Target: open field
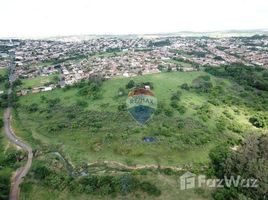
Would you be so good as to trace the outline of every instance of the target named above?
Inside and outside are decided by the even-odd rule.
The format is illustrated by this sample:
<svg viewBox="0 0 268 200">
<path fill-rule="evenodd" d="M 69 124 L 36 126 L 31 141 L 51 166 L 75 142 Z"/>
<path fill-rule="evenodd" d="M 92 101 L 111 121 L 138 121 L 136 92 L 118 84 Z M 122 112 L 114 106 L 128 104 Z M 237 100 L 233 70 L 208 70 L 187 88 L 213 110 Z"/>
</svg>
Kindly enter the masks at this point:
<svg viewBox="0 0 268 200">
<path fill-rule="evenodd" d="M 203 71 L 196 72 L 171 72 L 140 76 L 129 78 L 116 78 L 104 81 L 96 88 L 95 82 L 91 83 L 84 82 L 70 88 L 58 89 L 44 93 L 32 94 L 19 98 L 18 105 L 13 112 L 12 126 L 16 134 L 32 145 L 40 154 L 34 161 L 34 169 L 40 161 L 49 168 L 67 176 L 65 168 L 58 160 L 50 156 L 50 152 L 60 152 L 76 170 L 96 161 L 100 163 L 104 161 L 115 161 L 130 166 L 140 166 L 152 164 L 162 166 L 174 166 L 189 170 L 197 170 L 196 173 L 204 173 L 201 166 L 206 166 L 209 162 L 208 152 L 216 145 L 225 141 L 236 141 L 245 137 L 252 132 L 261 133 L 268 129 L 254 127 L 249 121 L 250 117 L 256 114 L 267 115 L 266 101 L 262 101 L 265 92 L 260 96 L 253 90 L 245 90 L 243 86 L 239 85 L 233 81 L 213 76 Z M 125 88 L 132 79 L 136 84 L 147 83 L 152 85 L 152 89 L 158 101 L 158 109 L 150 121 L 144 127 L 137 124 L 123 106 L 126 100 L 129 89 Z M 141 180 L 148 180 L 159 188 L 162 192 L 161 196 L 156 197 L 148 195 L 138 191 L 127 196 L 116 196 L 117 199 L 138 199 L 142 197 L 148 199 L 211 199 L 211 190 L 205 189 L 201 191 L 195 190 L 180 191 L 176 182 L 179 175 L 167 175 L 156 171 L 156 173 L 136 177 Z M 90 196 L 83 194 L 71 194 L 69 190 L 60 191 L 51 189 L 33 180 L 30 174 L 22 191 L 22 199 L 86 199 Z M 142 141 L 145 136 L 155 137 L 156 141 L 151 143 Z M 199 85 L 204 83 L 213 87 L 200 89 Z M 104 196 L 92 195 L 90 199 L 103 199 Z M 101 174 L 112 174 L 104 170 Z M 93 83 L 95 90 L 91 89 Z M 260 108 L 256 112 L 256 107 Z"/>
<path fill-rule="evenodd" d="M 232 127 L 236 125 L 246 130 L 256 130 L 248 121 L 251 108 L 241 108 L 239 114 L 236 113 L 237 106 L 231 106 L 221 105 L 215 106 L 209 103 L 209 114 L 197 112 L 199 108 L 207 104 L 211 96 L 205 93 L 197 93 L 193 91 L 189 91 L 181 90 L 181 99 L 179 104 L 185 107 L 186 111 L 182 114 L 176 110 L 169 117 L 165 113 L 172 109 L 169 104 L 172 94 L 179 90 L 179 86 L 184 83 L 190 84 L 197 77 L 203 75 L 208 75 L 204 72 L 192 72 L 188 73 L 178 72 L 173 73 L 164 73 L 152 75 L 140 76 L 132 79 L 136 82 L 152 82 L 154 86 L 153 90 L 160 104 L 164 106 L 164 113 L 156 114 L 153 118 L 146 126 L 142 127 L 137 124 L 126 111 L 118 112 L 118 105 L 124 104 L 126 99 L 126 95 L 118 97 L 117 94 L 120 87 L 124 88 L 130 79 L 125 78 L 115 79 L 105 81 L 101 87 L 101 98 L 96 100 L 78 95 L 78 88 L 74 88 L 67 90 L 58 89 L 50 92 L 30 95 L 20 98 L 19 102 L 18 115 L 12 123 L 18 134 L 33 143 L 37 148 L 40 147 L 34 141 L 38 140 L 41 145 L 57 147 L 71 160 L 73 164 L 78 165 L 84 162 L 93 162 L 96 160 L 113 160 L 130 164 L 141 164 L 148 163 L 166 165 L 178 165 L 198 163 L 205 163 L 209 160 L 207 156 L 210 148 L 219 142 L 226 139 L 244 137 L 237 131 L 235 132 L 229 129 L 222 132 L 217 131 L 216 123 L 226 112 L 234 119 L 229 121 Z M 60 98 L 59 107 L 56 106 L 50 114 L 46 110 L 48 105 L 45 100 L 41 100 L 45 94 L 45 99 L 51 99 Z M 220 84 L 224 84 L 229 94 L 235 93 L 232 88 L 232 83 L 228 81 L 212 77 L 212 81 L 215 85 Z M 141 140 L 146 136 L 153 136 L 159 140 L 154 143 L 146 143 Z M 34 104 L 38 104 L 38 111 L 29 113 L 26 109 Z M 78 101 L 84 101 L 88 104 L 82 109 L 77 107 L 73 107 Z M 186 127 L 178 128 L 179 121 L 184 121 Z M 75 119 L 70 116 L 70 112 L 77 116 Z M 58 123 L 64 128 L 57 128 Z M 223 98 L 227 98 L 225 94 L 221 94 Z"/>
<path fill-rule="evenodd" d="M 50 83 L 54 83 L 56 82 L 55 79 L 59 76 L 56 74 L 51 74 L 53 75 L 45 76 L 40 76 L 35 78 L 27 79 L 23 79 L 22 82 L 22 87 L 25 88 L 33 88 L 43 86 L 46 84 Z"/>
<path fill-rule="evenodd" d="M 186 67 L 193 67 L 191 63 L 187 62 L 179 61 L 173 59 L 169 59 L 171 60 L 168 60 L 168 62 L 175 64 L 179 66 Z"/>
</svg>

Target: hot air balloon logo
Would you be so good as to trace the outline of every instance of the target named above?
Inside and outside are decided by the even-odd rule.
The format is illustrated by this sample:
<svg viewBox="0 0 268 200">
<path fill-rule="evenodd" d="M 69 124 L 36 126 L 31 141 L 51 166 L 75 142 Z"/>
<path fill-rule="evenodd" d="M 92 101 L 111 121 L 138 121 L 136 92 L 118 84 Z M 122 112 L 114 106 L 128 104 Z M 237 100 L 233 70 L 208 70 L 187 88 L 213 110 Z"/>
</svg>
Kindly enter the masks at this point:
<svg viewBox="0 0 268 200">
<path fill-rule="evenodd" d="M 129 92 L 128 97 L 126 101 L 127 109 L 132 116 L 139 124 L 144 125 L 152 116 L 157 107 L 157 100 L 155 96 L 151 90 L 142 88 L 135 88 Z"/>
</svg>

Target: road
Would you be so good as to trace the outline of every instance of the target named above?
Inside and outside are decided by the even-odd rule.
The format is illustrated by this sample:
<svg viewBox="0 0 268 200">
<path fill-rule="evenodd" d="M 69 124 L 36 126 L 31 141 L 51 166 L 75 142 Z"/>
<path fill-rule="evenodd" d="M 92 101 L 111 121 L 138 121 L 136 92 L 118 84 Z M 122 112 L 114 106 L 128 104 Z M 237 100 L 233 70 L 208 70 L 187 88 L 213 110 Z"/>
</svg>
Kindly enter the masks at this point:
<svg viewBox="0 0 268 200">
<path fill-rule="evenodd" d="M 5 110 L 4 117 L 4 126 L 5 134 L 10 141 L 11 142 L 18 146 L 28 153 L 28 157 L 26 165 L 16 171 L 16 173 L 12 180 L 10 195 L 9 199 L 12 200 L 18 200 L 19 198 L 20 189 L 19 187 L 23 180 L 23 179 L 29 171 L 32 164 L 33 153 L 32 152 L 32 148 L 28 145 L 23 142 L 17 138 L 11 127 L 10 119 L 11 115 L 11 110 L 12 109 L 8 108 Z"/>
<path fill-rule="evenodd" d="M 11 106 L 10 98 L 12 91 L 12 84 L 15 79 L 16 79 L 13 74 L 14 68 L 15 67 L 14 62 L 10 64 L 9 69 L 10 67 L 9 77 L 10 87 L 8 90 L 8 102 L 9 106 L 5 109 L 4 116 L 4 131 L 6 136 L 10 141 L 12 143 L 19 147 L 28 153 L 27 163 L 22 167 L 17 170 L 16 170 L 15 174 L 12 178 L 11 183 L 11 188 L 9 198 L 11 200 L 18 200 L 19 198 L 20 191 L 20 187 L 19 187 L 22 182 L 24 177 L 26 176 L 30 169 L 32 164 L 33 155 L 32 148 L 28 145 L 19 139 L 17 137 L 13 131 L 11 127 Z M 15 59 L 14 58 L 14 55 L 12 53 L 11 58 Z"/>
</svg>

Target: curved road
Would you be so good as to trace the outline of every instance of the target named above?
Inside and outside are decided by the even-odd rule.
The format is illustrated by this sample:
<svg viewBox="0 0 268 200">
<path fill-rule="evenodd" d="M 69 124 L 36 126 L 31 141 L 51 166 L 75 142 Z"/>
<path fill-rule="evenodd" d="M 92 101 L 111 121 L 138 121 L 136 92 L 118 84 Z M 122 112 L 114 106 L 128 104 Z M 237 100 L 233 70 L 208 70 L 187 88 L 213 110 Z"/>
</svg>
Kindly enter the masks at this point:
<svg viewBox="0 0 268 200">
<path fill-rule="evenodd" d="M 10 119 L 11 115 L 11 110 L 12 109 L 8 108 L 5 110 L 4 117 L 4 127 L 5 133 L 9 140 L 16 145 L 20 147 L 25 151 L 27 151 L 28 155 L 28 157 L 26 165 L 21 168 L 17 170 L 15 175 L 12 179 L 11 184 L 11 189 L 9 199 L 12 200 L 18 200 L 20 191 L 19 185 L 22 183 L 23 179 L 29 171 L 32 164 L 32 160 L 33 156 L 32 149 L 31 147 L 23 142 L 17 138 L 13 131 L 11 127 Z"/>
</svg>

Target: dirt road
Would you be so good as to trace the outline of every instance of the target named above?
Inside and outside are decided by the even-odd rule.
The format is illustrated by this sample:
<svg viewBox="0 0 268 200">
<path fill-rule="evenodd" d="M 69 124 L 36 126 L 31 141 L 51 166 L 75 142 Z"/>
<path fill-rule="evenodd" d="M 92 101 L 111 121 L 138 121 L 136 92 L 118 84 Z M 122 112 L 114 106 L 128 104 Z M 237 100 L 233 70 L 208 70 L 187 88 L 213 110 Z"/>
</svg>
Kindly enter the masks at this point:
<svg viewBox="0 0 268 200">
<path fill-rule="evenodd" d="M 4 117 L 4 126 L 5 134 L 10 141 L 12 143 L 20 147 L 20 148 L 28 153 L 28 157 L 26 165 L 17 170 L 15 174 L 12 178 L 11 185 L 10 197 L 8 198 L 11 200 L 18 200 L 19 198 L 20 189 L 19 187 L 23 180 L 23 179 L 29 171 L 32 164 L 32 160 L 33 156 L 32 149 L 29 145 L 26 144 L 22 141 L 17 138 L 11 127 L 10 119 L 11 115 L 11 110 L 12 109 L 8 108 L 5 110 Z"/>
</svg>

